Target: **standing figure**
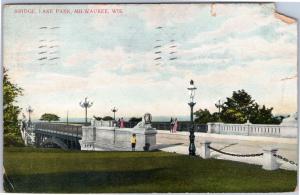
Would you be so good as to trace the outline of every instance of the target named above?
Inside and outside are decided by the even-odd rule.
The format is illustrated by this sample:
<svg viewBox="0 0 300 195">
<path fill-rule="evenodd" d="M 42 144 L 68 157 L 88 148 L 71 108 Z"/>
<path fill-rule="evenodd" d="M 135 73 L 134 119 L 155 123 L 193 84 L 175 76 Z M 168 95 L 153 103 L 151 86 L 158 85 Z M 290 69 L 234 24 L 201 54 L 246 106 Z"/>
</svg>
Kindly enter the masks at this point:
<svg viewBox="0 0 300 195">
<path fill-rule="evenodd" d="M 177 118 L 175 118 L 173 128 L 173 133 L 176 133 L 177 131 L 178 126 L 178 122 Z"/>
<path fill-rule="evenodd" d="M 135 147 L 137 142 L 136 135 L 137 134 L 132 134 L 131 141 L 132 152 L 133 151 L 135 151 Z"/>
<path fill-rule="evenodd" d="M 121 118 L 120 123 L 120 128 L 124 128 L 125 126 L 124 122 L 125 122 L 123 118 Z"/>
<path fill-rule="evenodd" d="M 172 117 L 171 116 L 170 125 L 170 131 L 172 134 L 173 131 L 174 121 Z"/>
<path fill-rule="evenodd" d="M 118 120 L 117 125 L 120 129 L 121 123 L 120 119 L 118 119 Z"/>
</svg>

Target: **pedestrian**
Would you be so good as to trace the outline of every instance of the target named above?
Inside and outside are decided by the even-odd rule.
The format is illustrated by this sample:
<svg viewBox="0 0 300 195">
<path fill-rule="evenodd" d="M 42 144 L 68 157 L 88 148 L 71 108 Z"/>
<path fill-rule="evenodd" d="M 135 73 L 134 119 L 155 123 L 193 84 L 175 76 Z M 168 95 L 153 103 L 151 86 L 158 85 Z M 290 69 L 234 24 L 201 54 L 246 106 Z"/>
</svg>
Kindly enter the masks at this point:
<svg viewBox="0 0 300 195">
<path fill-rule="evenodd" d="M 135 151 L 135 147 L 137 142 L 136 135 L 137 134 L 132 134 L 131 141 L 132 152 L 133 151 Z"/>
<path fill-rule="evenodd" d="M 120 119 L 119 117 L 117 124 L 120 129 L 121 123 Z"/>
<path fill-rule="evenodd" d="M 178 122 L 177 118 L 175 118 L 173 128 L 173 133 L 176 133 L 177 131 L 178 126 Z"/>
<path fill-rule="evenodd" d="M 123 116 L 120 121 L 120 128 L 124 128 L 125 126 Z"/>
<path fill-rule="evenodd" d="M 171 116 L 170 125 L 170 131 L 172 134 L 173 130 L 174 122 L 172 117 Z"/>
</svg>

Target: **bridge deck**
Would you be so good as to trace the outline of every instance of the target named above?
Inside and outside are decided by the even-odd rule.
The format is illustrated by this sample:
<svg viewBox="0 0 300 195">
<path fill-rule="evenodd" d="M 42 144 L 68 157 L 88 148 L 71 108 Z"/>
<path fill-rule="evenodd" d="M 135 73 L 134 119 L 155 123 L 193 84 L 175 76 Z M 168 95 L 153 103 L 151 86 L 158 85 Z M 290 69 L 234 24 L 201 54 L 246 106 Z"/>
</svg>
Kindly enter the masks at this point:
<svg viewBox="0 0 300 195">
<path fill-rule="evenodd" d="M 48 132 L 48 133 L 64 135 L 69 136 L 81 138 L 82 136 L 82 126 L 78 125 L 70 125 L 60 124 L 42 123 L 35 123 L 34 126 L 35 126 L 35 130 L 38 131 Z"/>
</svg>

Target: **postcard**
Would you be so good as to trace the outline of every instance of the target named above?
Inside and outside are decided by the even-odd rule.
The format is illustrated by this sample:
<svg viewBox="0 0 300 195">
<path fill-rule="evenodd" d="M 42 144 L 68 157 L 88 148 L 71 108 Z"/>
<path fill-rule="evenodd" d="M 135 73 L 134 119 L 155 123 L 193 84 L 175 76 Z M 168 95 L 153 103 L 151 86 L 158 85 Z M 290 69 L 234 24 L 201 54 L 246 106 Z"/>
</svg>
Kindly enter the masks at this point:
<svg viewBox="0 0 300 195">
<path fill-rule="evenodd" d="M 7 4 L 3 10 L 3 58 L 4 166 L 4 188 L 6 192 L 23 193 L 182 193 L 289 192 L 297 190 L 298 152 L 297 81 L 297 20 L 276 11 L 275 3 L 168 3 L 142 4 Z"/>
</svg>

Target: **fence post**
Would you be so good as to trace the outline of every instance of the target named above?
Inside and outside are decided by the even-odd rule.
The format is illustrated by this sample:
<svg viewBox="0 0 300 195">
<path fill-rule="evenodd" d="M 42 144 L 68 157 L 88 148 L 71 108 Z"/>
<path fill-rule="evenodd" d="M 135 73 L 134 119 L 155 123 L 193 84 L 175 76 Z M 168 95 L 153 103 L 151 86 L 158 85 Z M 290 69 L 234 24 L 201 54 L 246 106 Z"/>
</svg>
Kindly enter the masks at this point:
<svg viewBox="0 0 300 195">
<path fill-rule="evenodd" d="M 204 140 L 205 141 L 201 141 L 200 144 L 200 152 L 202 153 L 199 153 L 203 156 L 200 156 L 204 159 L 206 159 L 210 158 L 210 151 L 209 147 L 211 142 Z"/>
<path fill-rule="evenodd" d="M 263 149 L 263 164 L 262 168 L 266 170 L 275 170 L 279 168 L 279 164 L 277 163 L 276 158 L 274 155 L 278 150 L 277 148 L 273 147 L 268 147 Z"/>
</svg>

